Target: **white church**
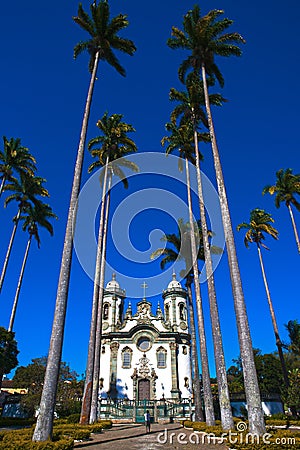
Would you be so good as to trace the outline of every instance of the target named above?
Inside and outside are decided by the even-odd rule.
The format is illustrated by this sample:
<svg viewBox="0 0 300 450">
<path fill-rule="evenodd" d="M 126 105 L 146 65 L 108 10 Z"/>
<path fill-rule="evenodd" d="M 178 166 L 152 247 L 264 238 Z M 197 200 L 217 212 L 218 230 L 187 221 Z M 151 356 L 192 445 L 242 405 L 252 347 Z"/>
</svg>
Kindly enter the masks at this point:
<svg viewBox="0 0 300 450">
<path fill-rule="evenodd" d="M 158 304 L 156 312 L 152 312 L 152 305 L 145 297 L 138 301 L 134 313 L 130 303 L 125 313 L 124 308 L 125 292 L 120 286 L 114 274 L 112 280 L 108 282 L 104 294 L 103 307 L 100 385 L 100 394 L 102 399 L 154 400 L 169 399 L 177 400 L 192 399 L 192 382 L 190 349 L 191 345 L 187 310 L 187 292 L 176 279 L 174 274 L 172 280 L 162 294 L 163 302 L 163 312 Z"/>
</svg>

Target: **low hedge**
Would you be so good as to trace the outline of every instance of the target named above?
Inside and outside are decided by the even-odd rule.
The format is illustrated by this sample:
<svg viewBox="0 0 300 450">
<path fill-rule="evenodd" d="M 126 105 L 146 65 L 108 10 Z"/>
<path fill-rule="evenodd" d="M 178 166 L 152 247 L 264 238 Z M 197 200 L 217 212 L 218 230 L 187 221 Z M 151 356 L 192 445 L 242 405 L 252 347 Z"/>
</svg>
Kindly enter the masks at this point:
<svg viewBox="0 0 300 450">
<path fill-rule="evenodd" d="M 0 450 L 73 450 L 74 446 L 74 442 L 73 439 L 66 439 L 55 442 L 50 441 L 42 442 L 34 442 L 30 440 L 20 438 L 19 440 L 15 440 L 11 442 L 0 442 Z"/>
<path fill-rule="evenodd" d="M 273 419 L 272 417 L 268 417 L 265 419 L 266 425 L 281 426 L 285 426 L 287 427 L 291 425 L 299 426 L 300 428 L 300 421 L 298 420 L 291 419 L 287 418 L 283 419 Z"/>
<path fill-rule="evenodd" d="M 49 441 L 43 442 L 33 442 L 32 439 L 33 432 L 33 428 L 31 429 L 27 429 L 1 432 L 0 445 L 0 450 L 72 450 L 74 446 L 74 440 L 65 438 L 60 440 L 56 442 Z"/>
<path fill-rule="evenodd" d="M 110 420 L 99 420 L 97 423 L 97 425 L 101 425 L 103 429 L 108 429 L 112 428 L 112 421 Z"/>
<path fill-rule="evenodd" d="M 84 426 L 73 423 L 65 423 L 66 419 L 63 420 L 55 421 L 53 430 L 52 441 L 40 442 L 33 442 L 32 438 L 34 427 L 17 430 L 4 430 L 0 432 L 0 450 L 68 450 L 73 449 L 74 440 L 86 440 L 90 438 L 91 433 L 101 433 L 103 429 L 107 429 L 112 427 L 112 422 L 109 420 L 103 420 L 91 425 Z"/>
<path fill-rule="evenodd" d="M 0 417 L 0 427 L 15 427 L 13 426 L 20 427 L 18 426 L 22 427 L 31 426 L 36 422 L 36 418 L 14 418 L 4 417 Z"/>
<path fill-rule="evenodd" d="M 56 435 L 54 441 L 38 442 L 32 442 L 33 426 L 32 428 L 10 431 L 4 431 L 0 433 L 0 450 L 69 450 L 73 449 L 74 445 L 74 439 L 72 436 L 68 436 Z M 56 433 L 54 430 L 54 436 Z M 87 433 L 90 435 L 90 432 Z"/>
<path fill-rule="evenodd" d="M 79 423 L 80 418 L 80 414 L 78 413 L 70 415 L 65 418 L 67 424 L 68 423 Z"/>
<path fill-rule="evenodd" d="M 53 441 L 57 441 L 62 439 L 71 438 L 75 440 L 86 440 L 90 438 L 91 431 L 85 427 L 79 427 L 75 426 L 71 428 L 71 427 L 67 425 L 62 425 L 64 426 L 55 427 L 53 431 L 52 437 Z"/>
<path fill-rule="evenodd" d="M 195 431 L 211 433 L 213 433 L 217 436 L 220 436 L 224 431 L 221 426 L 219 421 L 216 421 L 216 425 L 214 426 L 209 426 L 204 422 L 194 422 L 187 420 L 183 421 L 182 420 L 182 425 L 187 428 L 191 428 Z"/>
</svg>

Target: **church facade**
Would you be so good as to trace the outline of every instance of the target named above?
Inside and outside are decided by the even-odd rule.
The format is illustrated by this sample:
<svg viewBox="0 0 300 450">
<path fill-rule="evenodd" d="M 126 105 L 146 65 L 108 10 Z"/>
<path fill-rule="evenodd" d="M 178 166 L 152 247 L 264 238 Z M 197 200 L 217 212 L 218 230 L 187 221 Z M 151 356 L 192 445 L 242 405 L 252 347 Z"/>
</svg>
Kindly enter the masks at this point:
<svg viewBox="0 0 300 450">
<path fill-rule="evenodd" d="M 175 275 L 162 295 L 163 301 L 163 311 L 158 304 L 155 314 L 152 310 L 152 305 L 145 297 L 135 305 L 135 313 L 130 303 L 124 312 L 125 291 L 121 288 L 114 275 L 112 280 L 105 287 L 102 314 L 102 335 L 100 368 L 100 392 L 101 398 L 137 400 L 188 399 L 192 398 L 192 382 L 190 349 L 191 343 L 187 310 L 187 292 L 176 279 Z"/>
</svg>

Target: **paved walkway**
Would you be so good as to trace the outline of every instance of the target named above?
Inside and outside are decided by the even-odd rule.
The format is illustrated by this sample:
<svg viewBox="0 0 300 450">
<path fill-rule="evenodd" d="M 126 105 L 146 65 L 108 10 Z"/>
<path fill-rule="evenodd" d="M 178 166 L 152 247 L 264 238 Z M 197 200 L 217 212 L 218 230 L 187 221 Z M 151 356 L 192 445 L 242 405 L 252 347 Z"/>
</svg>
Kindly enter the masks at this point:
<svg viewBox="0 0 300 450">
<path fill-rule="evenodd" d="M 146 434 L 144 425 L 136 424 L 125 424 L 113 425 L 112 429 L 103 431 L 103 433 L 91 435 L 93 440 L 75 443 L 75 449 L 92 450 L 155 450 L 163 449 L 166 450 L 194 450 L 198 448 L 209 450 L 225 450 L 227 446 L 218 444 L 202 444 L 202 434 L 196 434 L 189 430 L 184 429 L 180 424 L 152 424 L 150 434 Z M 199 439 L 199 443 L 195 442 L 195 439 Z M 180 435 L 180 433 L 185 433 L 185 435 Z M 194 435 L 190 437 L 191 433 Z"/>
</svg>

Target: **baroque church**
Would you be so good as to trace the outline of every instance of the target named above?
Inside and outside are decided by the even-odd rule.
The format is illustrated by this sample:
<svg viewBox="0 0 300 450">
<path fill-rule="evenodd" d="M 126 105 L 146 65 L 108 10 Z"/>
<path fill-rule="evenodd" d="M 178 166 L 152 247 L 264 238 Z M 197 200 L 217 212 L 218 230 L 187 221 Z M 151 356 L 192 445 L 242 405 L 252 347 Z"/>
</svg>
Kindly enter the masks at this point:
<svg viewBox="0 0 300 450">
<path fill-rule="evenodd" d="M 176 279 L 175 273 L 173 278 L 162 293 L 163 303 L 163 312 L 158 304 L 156 312 L 152 312 L 152 305 L 145 297 L 137 303 L 135 314 L 130 303 L 125 313 L 124 308 L 125 292 L 120 286 L 114 274 L 105 289 L 103 304 L 102 336 L 101 351 L 100 394 L 102 399 L 155 400 L 168 399 L 178 400 L 183 399 L 192 399 L 192 381 L 190 347 L 191 343 L 187 310 L 187 292 Z"/>
</svg>

